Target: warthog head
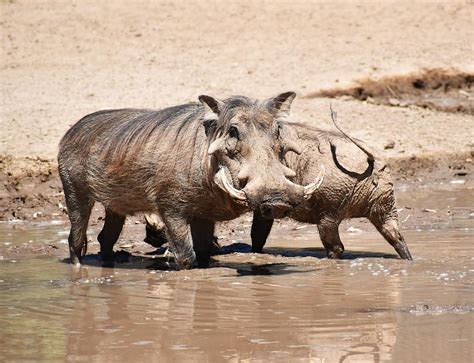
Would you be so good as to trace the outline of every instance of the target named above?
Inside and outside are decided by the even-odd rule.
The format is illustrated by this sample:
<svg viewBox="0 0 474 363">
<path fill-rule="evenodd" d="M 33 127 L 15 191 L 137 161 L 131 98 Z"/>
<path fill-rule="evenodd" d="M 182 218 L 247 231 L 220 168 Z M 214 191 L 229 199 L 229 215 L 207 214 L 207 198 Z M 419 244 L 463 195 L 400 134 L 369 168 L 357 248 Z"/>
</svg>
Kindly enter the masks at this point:
<svg viewBox="0 0 474 363">
<path fill-rule="evenodd" d="M 221 101 L 209 96 L 200 96 L 199 99 L 204 106 L 205 112 L 203 122 L 209 142 L 208 152 L 210 156 L 212 177 L 214 182 L 237 202 L 259 210 L 265 218 L 280 218 L 288 214 L 292 207 L 298 204 L 305 198 L 309 198 L 314 191 L 319 185 L 324 175 L 320 175 L 318 180 L 314 183 L 304 187 L 291 182 L 296 173 L 281 162 L 286 152 L 292 151 L 300 154 L 301 150 L 288 133 L 281 133 L 283 125 L 280 121 L 288 116 L 291 103 L 295 96 L 295 92 L 288 92 L 261 102 L 241 96 L 237 96 Z"/>
</svg>

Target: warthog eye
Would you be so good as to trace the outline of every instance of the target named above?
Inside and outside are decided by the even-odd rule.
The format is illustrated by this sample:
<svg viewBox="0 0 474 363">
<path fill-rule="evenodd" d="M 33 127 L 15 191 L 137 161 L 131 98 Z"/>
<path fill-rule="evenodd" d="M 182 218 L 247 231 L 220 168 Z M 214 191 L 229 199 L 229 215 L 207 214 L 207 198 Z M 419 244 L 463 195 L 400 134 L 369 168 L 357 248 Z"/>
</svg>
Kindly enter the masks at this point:
<svg viewBox="0 0 474 363">
<path fill-rule="evenodd" d="M 238 140 L 239 140 L 239 132 L 237 128 L 238 127 L 232 126 L 230 126 L 228 133 L 230 137 L 234 138 Z"/>
<path fill-rule="evenodd" d="M 279 138 L 281 137 L 281 132 L 282 126 L 280 122 L 277 123 L 276 133 L 276 137 Z"/>
</svg>

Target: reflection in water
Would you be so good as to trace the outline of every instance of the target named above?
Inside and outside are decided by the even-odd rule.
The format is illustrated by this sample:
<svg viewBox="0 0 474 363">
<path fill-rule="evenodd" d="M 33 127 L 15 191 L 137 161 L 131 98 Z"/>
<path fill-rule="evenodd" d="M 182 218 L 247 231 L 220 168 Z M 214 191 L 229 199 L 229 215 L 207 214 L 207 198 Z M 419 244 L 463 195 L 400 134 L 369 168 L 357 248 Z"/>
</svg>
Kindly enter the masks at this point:
<svg viewBox="0 0 474 363">
<path fill-rule="evenodd" d="M 53 258 L 40 258 L 14 261 L 6 258 L 0 262 L 0 361 L 22 360 L 117 361 L 180 361 L 267 360 L 324 359 L 328 361 L 472 361 L 473 332 L 474 220 L 467 214 L 450 225 L 443 222 L 440 229 L 419 228 L 404 231 L 415 259 L 413 263 L 382 257 L 393 253 L 376 232 L 357 235 L 345 233 L 343 238 L 350 252 L 346 260 L 330 261 L 320 258 L 321 251 L 312 234 L 299 234 L 297 240 L 273 235 L 268 250 L 270 254 L 258 256 L 246 253 L 228 254 L 217 257 L 219 268 L 177 272 L 150 270 L 146 263 L 124 264 L 112 269 L 98 267 L 92 259 L 86 267 L 78 270 Z"/>
<path fill-rule="evenodd" d="M 286 259 L 285 263 L 268 264 L 258 267 L 236 261 L 222 262 L 225 267 L 203 270 L 175 272 L 150 271 L 142 267 L 110 269 L 91 266 L 77 270 L 54 259 L 38 259 L 0 263 L 2 298 L 0 305 L 1 347 L 0 357 L 4 359 L 63 359 L 84 361 L 129 360 L 199 360 L 260 359 L 317 358 L 332 361 L 360 360 L 367 361 L 435 357 L 431 352 L 420 348 L 420 344 L 431 347 L 437 357 L 468 359 L 472 340 L 472 290 L 474 270 L 471 258 L 436 257 L 431 253 L 413 263 L 396 260 L 375 258 L 335 261 L 314 259 L 313 264 L 299 263 L 300 258 Z M 466 239 L 448 243 L 453 252 L 468 245 Z M 424 315 L 410 313 L 420 301 Z M 423 248 L 429 243 L 436 249 L 436 241 L 420 239 Z"/>
<path fill-rule="evenodd" d="M 329 266 L 316 272 L 312 272 L 281 275 L 276 278 L 272 275 L 237 275 L 229 271 L 203 273 L 200 278 L 181 277 L 176 274 L 146 274 L 140 282 L 132 273 L 127 277 L 114 274 L 110 280 L 111 269 L 100 269 L 100 277 L 84 272 L 79 283 L 69 286 L 70 296 L 74 303 L 70 318 L 66 324 L 67 354 L 77 358 L 107 360 L 116 357 L 139 360 L 152 359 L 186 360 L 191 357 L 201 360 L 217 361 L 233 358 L 243 359 L 250 358 L 259 359 L 293 357 L 315 357 L 336 360 L 356 356 L 361 359 L 380 360 L 390 359 L 396 338 L 396 315 L 384 312 L 381 307 L 392 310 L 399 304 L 398 290 L 400 281 L 396 278 L 381 286 L 365 286 L 364 291 L 349 276 L 344 266 Z M 380 309 L 381 313 L 367 314 L 367 291 L 377 291 L 377 295 L 371 297 L 370 311 Z M 271 266 L 266 269 L 271 273 Z"/>
</svg>

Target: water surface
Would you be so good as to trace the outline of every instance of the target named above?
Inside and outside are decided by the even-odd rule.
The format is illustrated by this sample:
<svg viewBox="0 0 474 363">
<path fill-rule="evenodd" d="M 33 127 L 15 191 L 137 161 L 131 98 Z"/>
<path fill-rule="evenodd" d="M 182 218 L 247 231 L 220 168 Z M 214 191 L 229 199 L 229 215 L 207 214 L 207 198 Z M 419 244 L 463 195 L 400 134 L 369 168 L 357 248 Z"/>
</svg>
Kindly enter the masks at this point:
<svg viewBox="0 0 474 363">
<path fill-rule="evenodd" d="M 179 272 L 157 270 L 153 258 L 134 259 L 113 269 L 100 267 L 95 255 L 88 257 L 84 267 L 78 270 L 65 263 L 62 257 L 4 258 L 0 262 L 0 361 L 42 360 L 47 361 L 220 361 L 226 360 L 287 361 L 307 360 L 346 361 L 473 361 L 474 273 L 474 223 L 472 190 L 459 189 L 455 192 L 428 190 L 400 191 L 401 219 L 407 218 L 403 232 L 415 259 L 412 263 L 398 260 L 390 246 L 368 225 L 349 222 L 340 227 L 347 250 L 344 260 L 326 261 L 313 227 L 289 228 L 291 222 L 285 222 L 273 233 L 266 249 L 267 254 L 234 253 L 217 256 L 214 268 Z M 61 243 L 67 233 L 64 226 L 24 226 L 20 228 L 2 224 L 0 228 L 0 242 L 15 245 Z M 434 212 L 414 213 L 421 206 L 438 211 Z M 248 235 L 236 242 L 248 242 Z"/>
</svg>

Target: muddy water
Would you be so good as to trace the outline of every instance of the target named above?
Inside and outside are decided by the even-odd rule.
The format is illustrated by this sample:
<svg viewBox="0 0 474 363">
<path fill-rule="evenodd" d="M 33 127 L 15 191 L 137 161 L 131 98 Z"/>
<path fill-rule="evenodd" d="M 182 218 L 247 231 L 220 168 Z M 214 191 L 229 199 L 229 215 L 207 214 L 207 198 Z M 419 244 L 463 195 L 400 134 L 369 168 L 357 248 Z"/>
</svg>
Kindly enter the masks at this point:
<svg viewBox="0 0 474 363">
<path fill-rule="evenodd" d="M 472 188 L 452 186 L 431 188 L 401 189 L 399 195 L 400 213 L 405 222 L 404 234 L 416 261 L 406 262 L 396 259 L 392 250 L 371 227 L 364 223 L 350 222 L 341 226 L 342 238 L 348 251 L 342 261 L 327 261 L 312 228 L 283 222 L 272 235 L 265 256 L 241 252 L 221 255 L 211 269 L 175 272 L 156 270 L 153 258 L 138 258 L 112 269 L 99 267 L 95 256 L 89 257 L 81 270 L 74 269 L 56 257 L 42 257 L 23 259 L 4 258 L 0 263 L 0 360 L 149 361 L 307 360 L 344 361 L 473 361 L 474 301 L 474 196 Z M 64 226 L 22 228 L 0 225 L 0 243 L 25 244 L 47 244 L 53 241 L 64 242 Z M 236 245 L 235 250 L 245 251 L 246 245 Z M 247 235 L 237 242 L 248 242 Z"/>
</svg>

